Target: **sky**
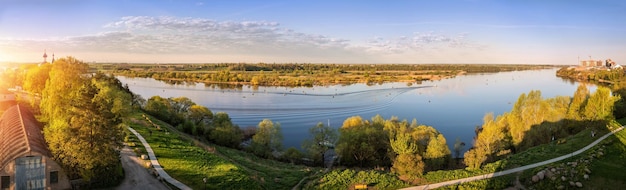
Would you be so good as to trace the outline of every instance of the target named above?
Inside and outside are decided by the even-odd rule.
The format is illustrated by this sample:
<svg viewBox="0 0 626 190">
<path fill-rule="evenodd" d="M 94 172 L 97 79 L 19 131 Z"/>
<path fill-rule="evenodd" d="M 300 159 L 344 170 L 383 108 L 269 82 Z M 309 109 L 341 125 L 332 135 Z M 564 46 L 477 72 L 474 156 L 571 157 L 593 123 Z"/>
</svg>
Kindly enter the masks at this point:
<svg viewBox="0 0 626 190">
<path fill-rule="evenodd" d="M 580 60 L 592 59 L 597 60 L 612 59 L 619 64 L 626 63 L 626 1 L 620 0 L 609 1 L 603 0 L 586 1 L 572 0 L 513 0 L 507 1 L 473 0 L 456 1 L 446 0 L 431 1 L 413 0 L 376 1 L 364 0 L 345 1 L 339 0 L 240 1 L 236 0 L 149 0 L 0 0 L 0 62 L 42 62 L 44 50 L 48 55 L 48 62 L 55 53 L 55 58 L 71 56 L 87 62 L 162 63 L 221 63 L 226 62 L 273 63 L 490 63 L 575 65 Z"/>
</svg>

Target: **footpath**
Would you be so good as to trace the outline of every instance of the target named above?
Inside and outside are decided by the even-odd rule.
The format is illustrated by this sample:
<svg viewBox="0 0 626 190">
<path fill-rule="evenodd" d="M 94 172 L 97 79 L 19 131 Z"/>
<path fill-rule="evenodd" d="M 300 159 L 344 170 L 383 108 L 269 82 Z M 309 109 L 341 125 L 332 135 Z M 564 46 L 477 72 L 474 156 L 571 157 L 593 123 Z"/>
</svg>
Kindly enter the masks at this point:
<svg viewBox="0 0 626 190">
<path fill-rule="evenodd" d="M 145 148 L 147 153 L 148 153 L 149 158 L 152 165 L 158 173 L 161 178 L 179 189 L 184 190 L 191 190 L 191 188 L 182 183 L 168 175 L 163 169 L 160 165 L 153 151 L 150 146 L 147 142 L 140 134 L 130 127 L 128 127 L 129 131 L 131 131 L 141 142 Z"/>
<path fill-rule="evenodd" d="M 624 129 L 624 126 L 610 132 L 599 138 L 595 141 L 586 146 L 581 149 L 571 153 L 555 158 L 548 160 L 511 169 L 492 173 L 485 174 L 477 176 L 447 181 L 438 183 L 419 186 L 409 187 L 401 190 L 418 190 L 433 189 L 441 187 L 450 185 L 454 185 L 468 182 L 496 177 L 510 174 L 541 166 L 555 162 L 560 161 L 565 159 L 579 154 L 591 148 L 599 143 L 611 135 Z"/>
</svg>

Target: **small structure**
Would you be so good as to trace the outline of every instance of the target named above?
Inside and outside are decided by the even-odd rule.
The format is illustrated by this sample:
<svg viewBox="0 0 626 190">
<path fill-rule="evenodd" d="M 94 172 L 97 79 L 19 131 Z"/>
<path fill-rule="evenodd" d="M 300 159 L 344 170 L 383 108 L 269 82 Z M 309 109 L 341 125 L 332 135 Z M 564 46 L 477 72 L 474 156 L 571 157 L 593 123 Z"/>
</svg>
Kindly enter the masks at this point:
<svg viewBox="0 0 626 190">
<path fill-rule="evenodd" d="M 42 134 L 42 126 L 34 117 L 32 113 L 25 108 L 18 105 L 14 105 L 6 110 L 0 119 L 0 189 L 65 189 L 70 189 L 71 187 L 69 179 L 59 164 L 51 159 L 52 156 L 49 150 Z"/>
<path fill-rule="evenodd" d="M 0 89 L 0 104 L 1 102 L 10 101 L 15 101 L 15 97 L 14 93 L 11 92 L 6 89 Z"/>
<path fill-rule="evenodd" d="M 47 56 L 48 58 L 46 51 L 47 50 L 44 50 L 43 59 L 43 61 L 44 59 L 43 64 L 47 63 Z"/>
</svg>

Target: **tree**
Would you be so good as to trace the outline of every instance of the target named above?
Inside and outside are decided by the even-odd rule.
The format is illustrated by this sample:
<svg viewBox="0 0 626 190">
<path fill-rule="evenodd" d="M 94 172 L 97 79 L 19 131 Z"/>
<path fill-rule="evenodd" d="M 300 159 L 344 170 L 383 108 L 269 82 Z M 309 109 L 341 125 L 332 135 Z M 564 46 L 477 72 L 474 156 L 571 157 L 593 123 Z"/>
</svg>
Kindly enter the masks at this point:
<svg viewBox="0 0 626 190">
<path fill-rule="evenodd" d="M 476 149 L 469 149 L 464 155 L 464 161 L 466 165 L 467 165 L 469 169 L 480 169 L 481 165 L 487 160 L 487 155 L 480 150 Z"/>
<path fill-rule="evenodd" d="M 178 114 L 182 114 L 187 113 L 190 108 L 191 107 L 196 104 L 192 101 L 192 100 L 186 97 L 178 97 L 174 98 L 170 98 L 170 102 L 172 106 L 173 111 Z"/>
<path fill-rule="evenodd" d="M 413 154 L 418 152 L 418 147 L 417 142 L 416 142 L 412 139 L 410 134 L 404 133 L 399 133 L 395 135 L 395 138 L 390 139 L 390 145 L 395 154 Z"/>
<path fill-rule="evenodd" d="M 172 110 L 172 106 L 168 100 L 159 96 L 154 96 L 149 99 L 148 99 L 144 108 L 145 111 L 154 116 L 169 123 L 174 125 L 175 124 L 171 123 L 173 114 L 171 111 Z"/>
<path fill-rule="evenodd" d="M 34 67 L 30 67 L 27 72 L 26 79 L 24 82 L 24 89 L 32 93 L 41 94 L 45 87 L 47 79 L 48 80 L 50 72 L 52 65 L 50 64 L 42 64 L 42 65 Z"/>
<path fill-rule="evenodd" d="M 572 98 L 569 108 L 567 112 L 567 118 L 575 120 L 580 120 L 582 117 L 582 112 L 587 100 L 589 95 L 589 91 L 585 85 L 581 84 L 582 85 L 579 85 L 573 97 Z"/>
<path fill-rule="evenodd" d="M 446 140 L 442 134 L 438 134 L 435 138 L 431 138 L 425 153 L 424 157 L 426 161 L 426 165 L 430 168 L 431 171 L 434 170 L 442 169 L 449 158 L 450 156 L 450 151 L 446 143 Z"/>
<path fill-rule="evenodd" d="M 199 105 L 193 105 L 188 109 L 187 118 L 187 119 L 192 121 L 193 122 L 198 126 L 204 125 L 208 125 L 213 117 L 213 115 L 211 111 L 207 108 L 203 106 Z"/>
<path fill-rule="evenodd" d="M 317 125 L 309 129 L 309 134 L 310 132 L 312 138 L 304 141 L 302 145 L 302 148 L 307 151 L 315 163 L 320 163 L 323 165 L 325 157 L 325 154 L 330 148 L 334 148 L 334 145 L 338 139 L 338 135 L 337 131 L 329 126 L 325 126 L 321 121 Z"/>
<path fill-rule="evenodd" d="M 115 172 L 119 166 L 119 154 L 115 150 L 118 141 L 122 138 L 123 130 L 121 125 L 122 117 L 130 108 L 130 96 L 122 91 L 117 79 L 98 73 L 94 76 L 86 74 L 87 65 L 76 59 L 69 57 L 60 59 L 52 66 L 49 79 L 43 91 L 41 107 L 43 117 L 48 121 L 48 125 L 44 128 L 44 136 L 55 159 L 64 166 L 73 177 L 79 176 L 88 181 L 96 177 L 101 178 L 113 179 L 121 177 Z"/>
<path fill-rule="evenodd" d="M 344 121 L 344 125 L 339 129 L 340 135 L 336 149 L 341 158 L 341 162 L 347 165 L 358 165 L 362 167 L 366 164 L 369 166 L 384 165 L 388 165 L 390 160 L 386 155 L 389 145 L 389 138 L 381 126 L 375 125 L 371 125 L 368 121 L 364 122 L 359 116 L 355 116 L 349 118 Z"/>
<path fill-rule="evenodd" d="M 394 159 L 393 164 L 392 169 L 391 167 L 392 172 L 396 173 L 402 176 L 405 176 L 411 179 L 421 176 L 424 170 L 425 165 L 420 155 L 415 153 L 410 153 L 406 154 L 400 154 Z"/>
<path fill-rule="evenodd" d="M 613 118 L 613 108 L 616 101 L 619 100 L 619 97 L 612 96 L 610 89 L 600 86 L 596 90 L 588 99 L 586 104 L 583 110 L 583 114 L 585 119 L 594 121 L 601 120 L 607 120 Z"/>
<path fill-rule="evenodd" d="M 281 151 L 282 147 L 282 141 L 283 137 L 281 133 L 280 123 L 274 123 L 268 119 L 264 119 L 258 124 L 258 128 L 257 132 L 252 139 L 252 143 L 251 147 L 254 154 L 268 158 L 272 157 L 273 153 Z"/>
</svg>

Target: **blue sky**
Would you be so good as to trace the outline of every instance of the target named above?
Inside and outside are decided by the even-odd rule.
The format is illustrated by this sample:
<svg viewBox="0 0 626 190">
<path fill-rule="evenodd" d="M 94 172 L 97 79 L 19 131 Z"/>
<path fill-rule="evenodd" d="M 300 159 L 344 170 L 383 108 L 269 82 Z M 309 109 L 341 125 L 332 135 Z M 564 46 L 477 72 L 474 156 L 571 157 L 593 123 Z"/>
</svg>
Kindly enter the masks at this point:
<svg viewBox="0 0 626 190">
<path fill-rule="evenodd" d="M 0 61 L 39 62 L 44 50 L 57 57 L 72 56 L 91 62 L 193 63 L 240 62 L 255 63 L 259 62 L 276 63 L 294 62 L 319 63 L 489 63 L 576 64 L 578 59 L 612 59 L 619 63 L 626 61 L 626 1 L 533 1 L 490 1 L 486 0 L 444 1 L 323 1 L 193 1 L 173 0 L 165 1 L 117 0 L 112 1 L 80 0 L 0 0 Z"/>
</svg>

